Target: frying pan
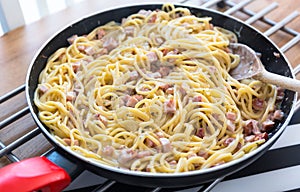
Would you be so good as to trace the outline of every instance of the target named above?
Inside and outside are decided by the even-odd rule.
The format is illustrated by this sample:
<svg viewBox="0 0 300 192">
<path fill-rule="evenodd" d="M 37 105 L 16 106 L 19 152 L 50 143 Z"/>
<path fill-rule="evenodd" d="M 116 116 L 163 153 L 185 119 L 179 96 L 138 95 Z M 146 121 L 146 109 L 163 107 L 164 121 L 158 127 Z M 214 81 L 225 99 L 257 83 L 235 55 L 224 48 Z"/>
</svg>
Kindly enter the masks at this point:
<svg viewBox="0 0 300 192">
<path fill-rule="evenodd" d="M 73 162 L 73 170 L 79 165 L 95 173 L 110 179 L 123 183 L 148 187 L 185 187 L 199 185 L 231 174 L 245 167 L 263 155 L 280 136 L 289 122 L 292 116 L 296 102 L 297 93 L 286 90 L 284 98 L 280 107 L 285 115 L 281 122 L 277 122 L 274 128 L 269 133 L 269 139 L 257 149 L 239 159 L 214 167 L 202 170 L 180 173 L 165 174 L 163 173 L 156 173 L 138 172 L 120 169 L 96 163 L 68 149 L 54 139 L 48 128 L 38 119 L 38 110 L 33 101 L 35 89 L 37 88 L 39 75 L 46 65 L 47 59 L 59 48 L 68 46 L 67 38 L 75 34 L 80 35 L 87 34 L 98 26 L 113 20 L 119 22 L 125 17 L 137 12 L 142 9 L 149 10 L 161 9 L 162 3 L 152 3 L 150 4 L 140 4 L 130 5 L 114 8 L 99 12 L 83 18 L 71 24 L 58 32 L 52 37 L 42 46 L 33 59 L 28 71 L 26 82 L 26 94 L 27 100 L 32 116 L 44 135 L 55 147 L 55 152 L 69 161 Z M 247 45 L 256 51 L 261 53 L 261 60 L 267 70 L 271 72 L 286 76 L 291 78 L 295 78 L 291 66 L 284 55 L 275 44 L 260 32 L 254 28 L 233 17 L 214 11 L 195 6 L 176 4 L 174 5 L 191 9 L 191 13 L 199 17 L 204 16 L 212 17 L 212 25 L 219 26 L 234 32 L 237 36 L 239 42 Z M 279 53 L 280 57 L 274 56 L 274 52 Z M 70 178 L 65 177 L 68 183 Z"/>
</svg>

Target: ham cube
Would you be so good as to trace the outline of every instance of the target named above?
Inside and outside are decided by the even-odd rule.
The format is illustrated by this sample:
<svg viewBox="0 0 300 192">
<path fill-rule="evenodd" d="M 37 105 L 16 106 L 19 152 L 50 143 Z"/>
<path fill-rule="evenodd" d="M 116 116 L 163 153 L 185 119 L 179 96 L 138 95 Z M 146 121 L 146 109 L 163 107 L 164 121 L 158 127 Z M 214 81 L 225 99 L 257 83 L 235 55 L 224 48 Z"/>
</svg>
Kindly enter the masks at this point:
<svg viewBox="0 0 300 192">
<path fill-rule="evenodd" d="M 283 112 L 280 110 L 275 110 L 274 115 L 273 113 L 272 119 L 277 120 L 282 120 L 282 119 L 284 116 L 284 112 Z"/>
<path fill-rule="evenodd" d="M 109 52 L 118 46 L 118 44 L 117 40 L 111 37 L 109 38 L 108 38 L 104 41 L 103 46 L 104 49 L 105 47 L 108 51 Z"/>
<path fill-rule="evenodd" d="M 169 139 L 165 138 L 161 138 L 159 139 L 162 146 L 162 152 L 165 153 L 170 152 L 172 149 L 171 143 L 170 143 Z"/>
<path fill-rule="evenodd" d="M 124 27 L 125 34 L 128 36 L 134 36 L 135 27 L 133 26 L 126 26 L 128 27 Z"/>
<path fill-rule="evenodd" d="M 175 103 L 173 99 L 171 99 L 164 102 L 164 112 L 168 114 L 172 114 L 176 112 L 176 108 Z"/>
<path fill-rule="evenodd" d="M 42 94 L 46 93 L 49 89 L 48 87 L 42 84 L 39 86 L 39 90 Z"/>
<path fill-rule="evenodd" d="M 146 55 L 148 59 L 150 62 L 150 63 L 154 63 L 154 62 L 158 61 L 158 58 L 155 52 L 148 52 Z"/>
<path fill-rule="evenodd" d="M 254 109 L 259 111 L 263 110 L 264 106 L 264 100 L 259 98 L 255 98 L 254 100 L 253 98 L 252 105 Z"/>
<path fill-rule="evenodd" d="M 74 35 L 70 37 L 66 40 L 70 43 L 68 44 L 73 44 L 76 39 L 78 38 L 78 35 Z"/>
<path fill-rule="evenodd" d="M 69 91 L 71 92 L 67 92 L 66 97 L 67 101 L 74 101 L 76 97 L 76 93 L 73 91 Z"/>
<path fill-rule="evenodd" d="M 113 155 L 115 151 L 114 147 L 110 146 L 105 146 L 102 151 L 102 154 L 105 156 L 112 156 Z"/>
<path fill-rule="evenodd" d="M 226 114 L 226 118 L 229 120 L 234 121 L 236 120 L 236 114 L 232 112 L 227 112 Z"/>
<path fill-rule="evenodd" d="M 105 36 L 106 32 L 102 29 L 98 29 L 96 33 L 97 35 L 97 39 L 99 40 L 103 38 Z"/>
</svg>

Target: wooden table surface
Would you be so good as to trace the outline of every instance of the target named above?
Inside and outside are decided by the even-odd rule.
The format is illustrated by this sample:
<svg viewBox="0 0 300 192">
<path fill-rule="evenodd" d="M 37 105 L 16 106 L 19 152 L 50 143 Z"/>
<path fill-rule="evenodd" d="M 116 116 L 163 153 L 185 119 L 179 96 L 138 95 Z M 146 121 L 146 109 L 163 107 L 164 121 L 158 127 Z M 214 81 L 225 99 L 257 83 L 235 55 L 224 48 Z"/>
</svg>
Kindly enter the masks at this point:
<svg viewBox="0 0 300 192">
<path fill-rule="evenodd" d="M 101 0 L 86 0 L 82 2 L 54 14 L 47 16 L 40 20 L 31 24 L 21 27 L 11 31 L 0 38 L 0 96 L 24 84 L 28 67 L 35 54 L 47 39 L 51 37 L 54 33 L 73 21 L 82 17 L 100 10 L 115 6 L 119 6 L 123 4 L 147 2 L 152 2 L 148 0 L 128 0 L 124 1 L 118 0 L 109 1 Z M 256 0 L 245 7 L 253 11 L 258 11 L 270 4 L 277 1 L 279 5 L 276 10 L 269 13 L 266 17 L 278 22 L 284 17 L 296 10 L 300 12 L 300 1 L 272 0 Z M 30 130 L 34 129 L 36 126 L 29 114 L 0 130 L 0 140 L 6 144 L 10 143 Z M 27 158 L 33 156 L 39 155 L 51 147 L 41 134 L 27 144 L 14 151 L 22 158 Z M 0 111 L 0 121 L 1 121 L 20 110 L 26 106 L 25 94 L 22 93 L 12 99 L 1 104 Z M 297 66 L 300 62 L 300 43 L 299 43 L 285 53 L 293 67 Z M 289 41 L 293 37 L 281 31 L 269 37 L 280 47 Z M 298 17 L 286 26 L 296 31 L 300 32 L 300 17 Z M 252 25 L 262 31 L 266 31 L 270 26 L 258 21 Z M 186 2 L 190 4 L 200 5 L 201 0 L 193 0 Z M 8 163 L 4 156 L 0 161 L 0 167 Z M 234 14 L 246 20 L 248 16 L 241 14 Z M 239 2 L 242 0 L 236 0 L 233 2 Z"/>
</svg>

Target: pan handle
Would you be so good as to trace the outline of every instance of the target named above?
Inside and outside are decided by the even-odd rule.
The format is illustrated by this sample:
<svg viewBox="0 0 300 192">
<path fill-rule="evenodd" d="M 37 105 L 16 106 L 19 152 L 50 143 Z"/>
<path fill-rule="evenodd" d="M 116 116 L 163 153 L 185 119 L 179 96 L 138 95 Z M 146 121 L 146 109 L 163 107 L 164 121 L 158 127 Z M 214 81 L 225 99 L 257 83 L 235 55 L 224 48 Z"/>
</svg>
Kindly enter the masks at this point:
<svg viewBox="0 0 300 192">
<path fill-rule="evenodd" d="M 55 148 L 42 155 L 44 156 L 52 162 L 60 167 L 67 172 L 70 177 L 72 181 L 80 175 L 85 169 L 82 165 L 83 164 L 73 161 L 72 161 L 65 156 L 68 156 L 63 154 L 64 152 L 59 151 Z"/>
<path fill-rule="evenodd" d="M 51 192 L 60 192 L 70 184 L 72 179 L 73 180 L 83 172 L 84 168 L 79 164 L 69 160 L 62 154 L 55 149 L 48 152 L 41 157 L 36 157 L 23 160 L 19 162 L 13 163 L 0 169 L 0 192 L 9 192 L 14 191 L 23 192 L 28 191 Z"/>
<path fill-rule="evenodd" d="M 17 191 L 20 192 L 30 191 L 59 192 L 63 190 L 64 188 L 70 184 L 71 180 L 70 176 L 68 175 L 66 171 L 52 162 L 45 157 L 36 157 L 24 160 L 19 162 L 13 163 L 0 169 L 0 191 L 3 192 Z"/>
</svg>

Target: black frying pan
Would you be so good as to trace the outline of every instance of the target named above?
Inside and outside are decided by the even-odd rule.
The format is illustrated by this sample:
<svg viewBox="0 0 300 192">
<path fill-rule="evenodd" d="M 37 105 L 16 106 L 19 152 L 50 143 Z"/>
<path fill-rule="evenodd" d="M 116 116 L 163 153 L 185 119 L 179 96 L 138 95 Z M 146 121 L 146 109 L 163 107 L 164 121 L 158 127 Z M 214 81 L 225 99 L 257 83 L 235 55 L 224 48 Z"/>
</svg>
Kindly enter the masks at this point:
<svg viewBox="0 0 300 192">
<path fill-rule="evenodd" d="M 113 20 L 119 22 L 125 17 L 142 9 L 150 10 L 154 10 L 162 7 L 162 4 L 145 4 L 141 5 L 133 5 L 115 8 L 100 12 L 84 18 L 68 26 L 56 34 L 45 43 L 38 52 L 32 62 L 29 68 L 26 83 L 26 94 L 29 107 L 33 117 L 47 139 L 55 146 L 57 151 L 65 157 L 91 171 L 104 177 L 128 184 L 135 185 L 153 187 L 184 187 L 202 184 L 233 173 L 245 167 L 257 159 L 268 150 L 281 134 L 290 121 L 293 112 L 297 94 L 291 91 L 285 91 L 285 97 L 281 105 L 281 110 L 286 114 L 281 122 L 276 124 L 275 128 L 269 133 L 269 140 L 256 150 L 237 160 L 218 166 L 204 170 L 175 174 L 159 174 L 129 171 L 94 163 L 87 159 L 69 150 L 56 141 L 47 128 L 38 118 L 38 110 L 33 101 L 35 88 L 37 88 L 39 75 L 45 66 L 48 58 L 53 53 L 59 48 L 68 46 L 67 38 L 75 34 L 80 35 L 87 34 L 98 26 Z M 268 71 L 293 78 L 295 78 L 291 70 L 292 69 L 286 58 L 274 43 L 257 30 L 241 21 L 218 12 L 198 7 L 183 5 L 175 5 L 178 6 L 189 8 L 192 13 L 197 16 L 208 16 L 213 18 L 212 23 L 217 26 L 233 31 L 237 35 L 239 42 L 246 44 L 256 51 L 262 53 L 261 59 L 265 67 Z M 280 57 L 274 56 L 274 52 L 280 53 Z"/>
</svg>

